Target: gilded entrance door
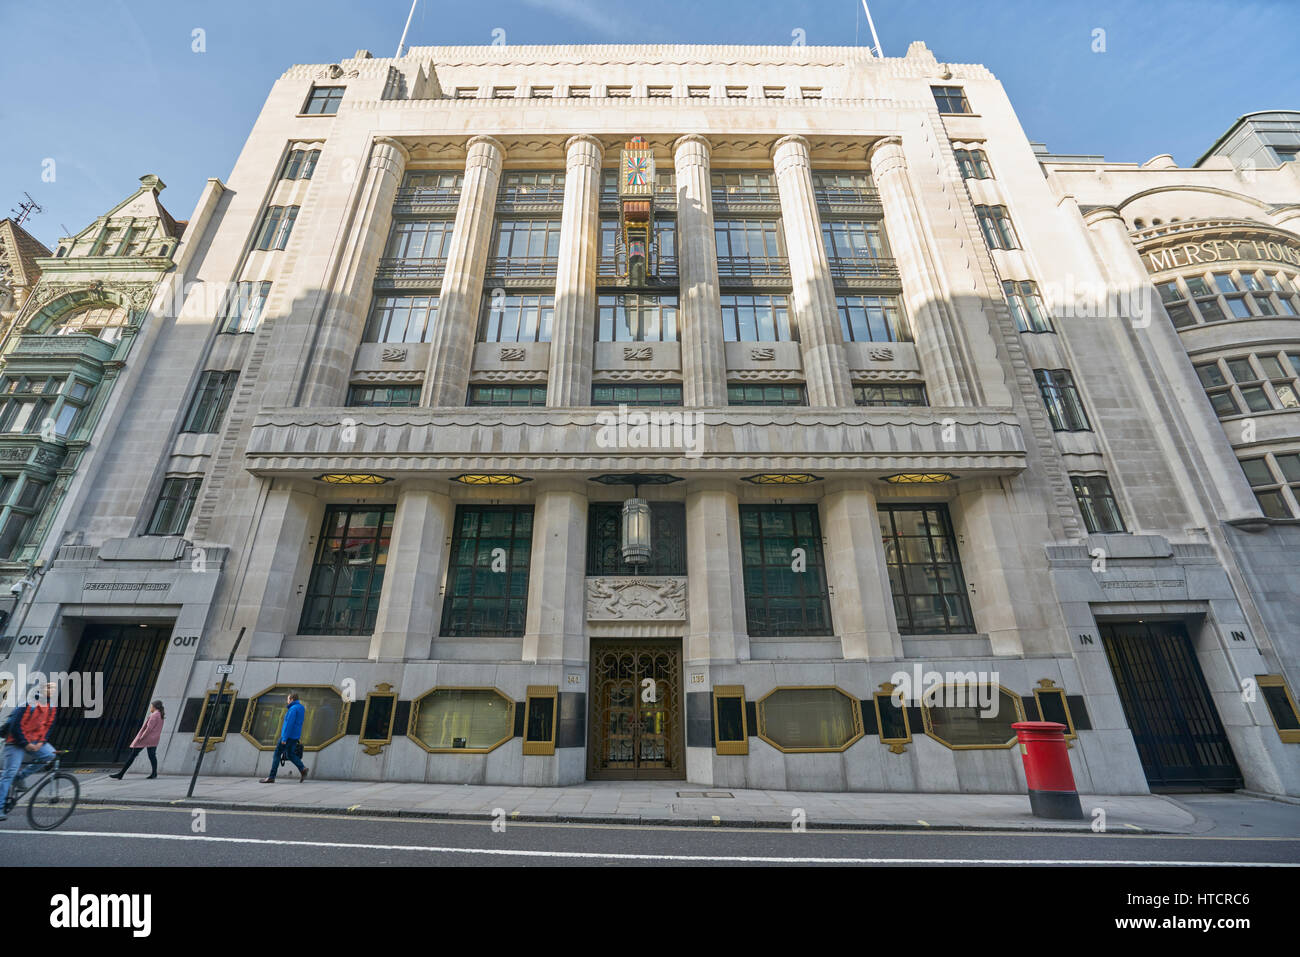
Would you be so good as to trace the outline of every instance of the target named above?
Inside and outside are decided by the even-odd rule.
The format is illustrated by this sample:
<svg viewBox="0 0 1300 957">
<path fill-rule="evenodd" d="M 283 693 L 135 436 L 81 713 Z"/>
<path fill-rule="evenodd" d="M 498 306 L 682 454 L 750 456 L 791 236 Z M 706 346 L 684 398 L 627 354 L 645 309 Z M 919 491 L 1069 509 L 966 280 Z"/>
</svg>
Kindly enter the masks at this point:
<svg viewBox="0 0 1300 957">
<path fill-rule="evenodd" d="M 608 640 L 593 639 L 591 665 L 591 712 L 589 724 L 588 769 L 590 778 L 654 778 L 681 779 L 685 777 L 681 688 L 681 642 Z"/>
</svg>

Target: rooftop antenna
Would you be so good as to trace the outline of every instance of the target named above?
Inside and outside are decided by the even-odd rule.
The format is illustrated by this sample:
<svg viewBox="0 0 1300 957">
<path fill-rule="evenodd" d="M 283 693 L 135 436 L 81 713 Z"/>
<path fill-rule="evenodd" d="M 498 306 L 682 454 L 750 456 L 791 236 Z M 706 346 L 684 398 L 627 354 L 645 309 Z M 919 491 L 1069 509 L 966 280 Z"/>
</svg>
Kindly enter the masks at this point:
<svg viewBox="0 0 1300 957">
<path fill-rule="evenodd" d="M 406 40 L 409 29 L 418 0 L 412 0 L 410 11 L 402 34 L 400 39 L 395 57 L 400 58 L 403 56 Z"/>
<path fill-rule="evenodd" d="M 18 208 L 10 210 L 17 216 L 15 224 L 21 226 L 32 213 L 39 213 L 43 212 L 43 208 L 33 200 L 29 193 L 25 192 L 26 201 L 19 204 Z"/>
<path fill-rule="evenodd" d="M 872 37 L 874 46 L 870 48 L 873 55 L 878 58 L 883 58 L 883 52 L 880 43 L 868 5 L 867 0 L 862 0 L 862 6 L 865 13 Z"/>
</svg>

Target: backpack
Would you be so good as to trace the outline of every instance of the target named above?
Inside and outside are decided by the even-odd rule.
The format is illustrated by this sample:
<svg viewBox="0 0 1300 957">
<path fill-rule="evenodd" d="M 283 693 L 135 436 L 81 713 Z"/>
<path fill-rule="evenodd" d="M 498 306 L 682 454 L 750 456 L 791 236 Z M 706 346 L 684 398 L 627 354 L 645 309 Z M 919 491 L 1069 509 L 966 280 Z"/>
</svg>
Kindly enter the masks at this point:
<svg viewBox="0 0 1300 957">
<path fill-rule="evenodd" d="M 22 716 L 26 709 L 26 705 L 21 705 L 14 708 L 9 715 L 0 726 L 0 740 L 6 739 L 18 725 Z"/>
</svg>

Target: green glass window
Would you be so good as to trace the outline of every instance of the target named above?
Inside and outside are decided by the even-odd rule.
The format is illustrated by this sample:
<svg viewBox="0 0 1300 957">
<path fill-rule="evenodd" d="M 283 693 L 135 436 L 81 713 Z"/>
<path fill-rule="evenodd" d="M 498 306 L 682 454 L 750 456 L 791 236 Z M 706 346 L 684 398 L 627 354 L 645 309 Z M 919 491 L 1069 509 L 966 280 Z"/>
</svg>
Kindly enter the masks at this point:
<svg viewBox="0 0 1300 957">
<path fill-rule="evenodd" d="M 614 406 L 618 405 L 663 407 L 682 406 L 682 385 L 675 383 L 619 383 L 597 383 L 593 385 L 592 406 Z"/>
<path fill-rule="evenodd" d="M 482 385 L 476 384 L 469 387 L 468 406 L 523 406 L 534 407 L 545 406 L 547 390 L 546 384 L 534 385 L 526 384 L 504 385 Z"/>
<path fill-rule="evenodd" d="M 421 386 L 366 386 L 354 385 L 349 388 L 346 405 L 350 407 L 414 407 L 419 405 Z"/>
<path fill-rule="evenodd" d="M 807 636 L 832 634 L 831 619 L 825 575 L 821 533 L 816 505 L 772 505 L 740 505 L 741 546 L 748 631 L 753 636 Z"/>
<path fill-rule="evenodd" d="M 432 342 L 434 324 L 438 311 L 439 299 L 437 295 L 419 296 L 381 296 L 375 298 L 364 336 L 364 342 Z"/>
<path fill-rule="evenodd" d="M 1044 333 L 1053 331 L 1047 312 L 1035 281 L 1003 281 L 1004 295 L 1020 332 Z"/>
<path fill-rule="evenodd" d="M 847 295 L 835 297 L 844 341 L 905 342 L 913 341 L 909 330 L 896 296 L 872 296 Z"/>
<path fill-rule="evenodd" d="M 893 600 L 900 634 L 973 633 L 974 626 L 949 515 L 946 505 L 881 505 L 879 511 L 883 541 Z"/>
<path fill-rule="evenodd" d="M 892 407 L 929 406 L 924 384 L 898 384 L 894 385 L 853 385 L 855 403 L 860 406 L 875 407 Z"/>
<path fill-rule="evenodd" d="M 728 404 L 732 406 L 806 406 L 808 402 L 805 387 L 800 384 L 758 383 L 733 383 L 728 385 Z"/>
<path fill-rule="evenodd" d="M 635 294 L 623 295 L 603 294 L 598 297 L 597 342 L 661 341 L 666 342 L 677 342 L 677 295 L 647 295 Z"/>
<path fill-rule="evenodd" d="M 587 576 L 686 576 L 686 525 L 684 504 L 679 502 L 651 502 L 651 553 L 649 562 L 640 566 L 623 563 L 621 546 L 622 502 L 597 502 L 590 504 L 588 517 Z"/>
<path fill-rule="evenodd" d="M 364 635 L 373 633 L 384 576 L 395 511 L 394 506 L 328 506 L 326 512 L 298 631 L 307 635 Z"/>
<path fill-rule="evenodd" d="M 441 630 L 441 635 L 449 637 L 491 636 L 521 636 L 524 630 L 530 566 L 533 513 L 533 506 L 473 506 L 459 505 L 456 512 Z"/>
</svg>

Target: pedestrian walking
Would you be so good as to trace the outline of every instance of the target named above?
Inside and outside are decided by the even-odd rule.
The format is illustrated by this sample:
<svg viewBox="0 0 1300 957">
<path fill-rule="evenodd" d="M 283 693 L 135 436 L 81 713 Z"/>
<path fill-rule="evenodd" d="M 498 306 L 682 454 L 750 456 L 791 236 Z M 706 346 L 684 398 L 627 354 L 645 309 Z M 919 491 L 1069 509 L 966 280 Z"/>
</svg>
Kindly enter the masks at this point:
<svg viewBox="0 0 1300 957">
<path fill-rule="evenodd" d="M 287 696 L 288 707 L 283 720 L 279 742 L 274 753 L 269 776 L 261 779 L 260 783 L 275 783 L 278 768 L 286 759 L 294 764 L 300 772 L 300 783 L 308 776 L 308 769 L 302 762 L 303 749 L 301 743 L 301 737 L 304 725 L 305 707 L 300 701 L 297 692 L 290 692 Z"/>
<path fill-rule="evenodd" d="M 113 779 L 121 780 L 142 749 L 146 751 L 152 770 L 147 779 L 153 779 L 157 777 L 156 749 L 159 743 L 165 714 L 163 703 L 159 700 L 154 700 L 143 725 L 131 743 L 132 752 L 119 772 L 110 775 Z"/>
</svg>

